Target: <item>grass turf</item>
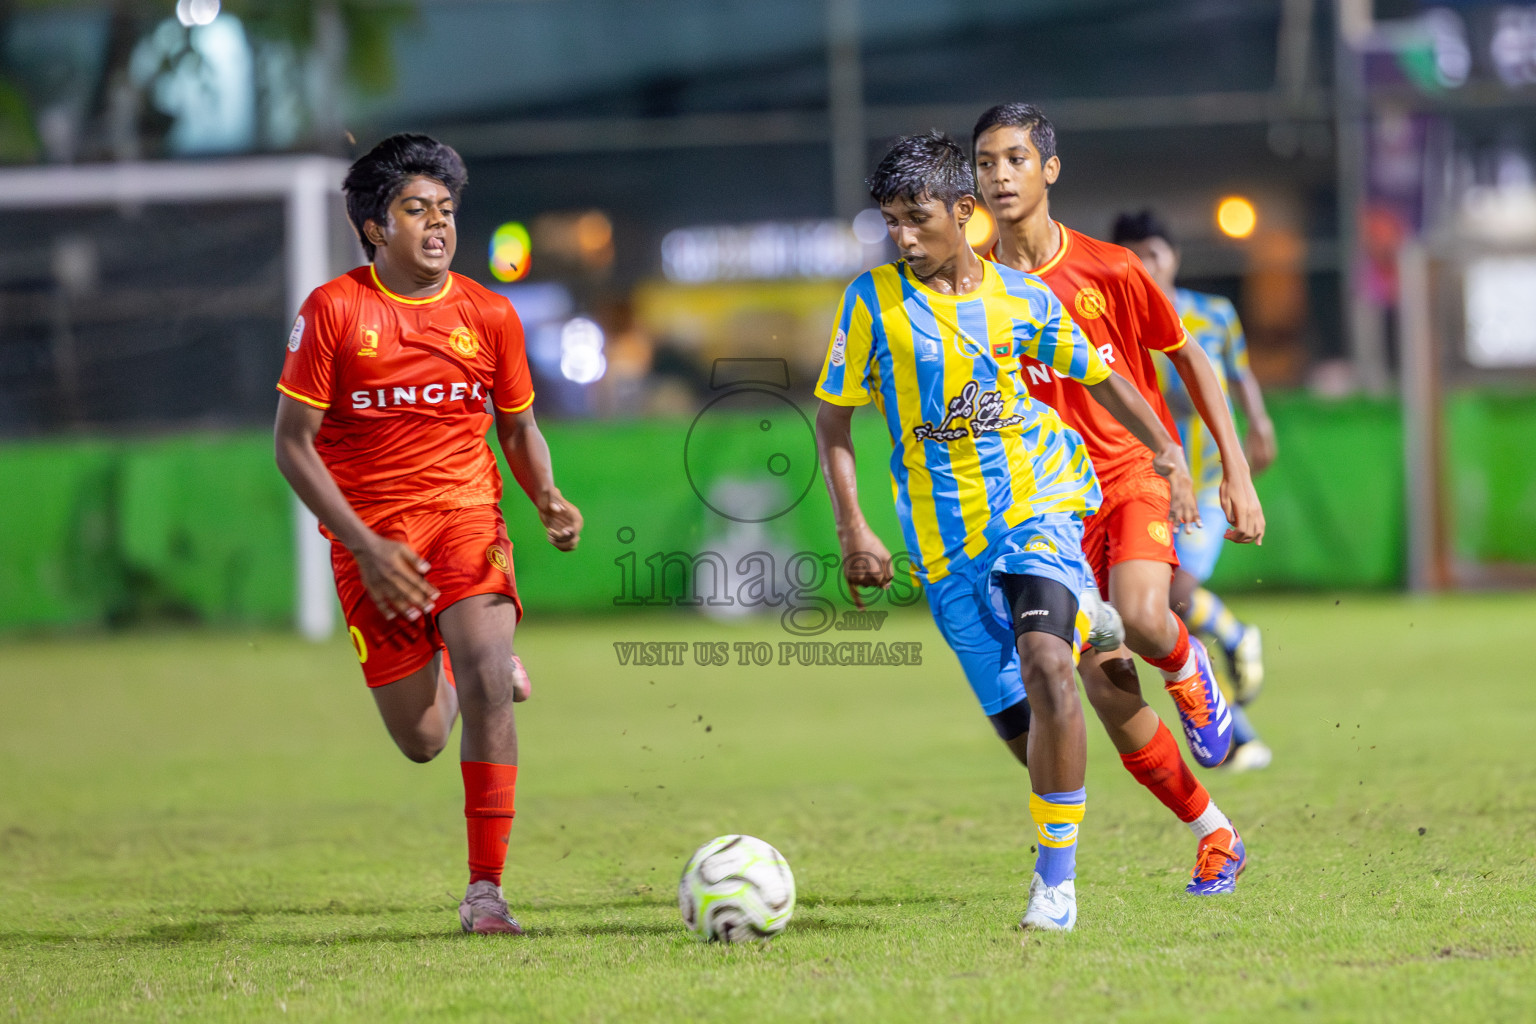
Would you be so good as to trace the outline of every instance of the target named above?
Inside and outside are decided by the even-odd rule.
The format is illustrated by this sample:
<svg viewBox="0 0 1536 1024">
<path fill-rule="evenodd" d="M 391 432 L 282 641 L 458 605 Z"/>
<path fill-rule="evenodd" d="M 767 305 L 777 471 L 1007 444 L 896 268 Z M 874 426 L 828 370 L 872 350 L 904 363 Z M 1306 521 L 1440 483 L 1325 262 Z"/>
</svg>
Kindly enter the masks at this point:
<svg viewBox="0 0 1536 1024">
<path fill-rule="evenodd" d="M 535 678 L 535 700 L 520 709 L 523 771 L 506 888 L 528 937 L 481 940 L 456 934 L 464 842 L 455 758 L 419 767 L 398 756 L 379 725 L 345 642 L 315 648 L 286 637 L 183 634 L 4 643 L 0 660 L 0 1018 L 33 1020 L 992 1019 L 1046 1012 L 1055 1020 L 1528 1019 L 1536 1015 L 1532 954 L 1536 949 L 1536 771 L 1525 747 L 1536 706 L 1531 667 L 1497 638 L 1523 635 L 1536 614 L 1530 595 L 1421 601 L 1347 596 L 1237 602 L 1265 627 L 1271 683 L 1252 715 L 1277 754 L 1271 770 L 1242 776 L 1202 773 L 1249 843 L 1250 867 L 1235 896 L 1195 901 L 1181 892 L 1195 850 L 1191 835 L 1127 776 L 1090 717 L 1089 807 L 1079 858 L 1079 931 L 1069 936 L 1023 936 L 1017 929 L 1031 867 L 1026 779 L 991 734 L 930 622 L 915 614 L 889 620 L 878 638 L 922 641 L 922 668 L 619 667 L 614 640 L 784 640 L 777 626 L 674 618 L 525 623 L 518 645 Z M 797 873 L 800 906 L 787 934 L 762 947 L 707 947 L 684 936 L 674 904 L 676 872 L 696 844 L 728 831 L 753 832 L 781 847 Z"/>
</svg>

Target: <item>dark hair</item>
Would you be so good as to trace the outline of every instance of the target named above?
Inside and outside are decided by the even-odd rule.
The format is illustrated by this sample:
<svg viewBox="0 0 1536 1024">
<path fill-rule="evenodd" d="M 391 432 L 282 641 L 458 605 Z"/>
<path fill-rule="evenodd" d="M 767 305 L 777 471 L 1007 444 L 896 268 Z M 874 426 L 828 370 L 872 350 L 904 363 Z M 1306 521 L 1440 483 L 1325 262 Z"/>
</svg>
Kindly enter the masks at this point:
<svg viewBox="0 0 1536 1024">
<path fill-rule="evenodd" d="M 1112 231 L 1112 241 L 1117 244 L 1142 241 L 1155 237 L 1163 239 L 1171 248 L 1176 248 L 1174 236 L 1163 221 L 1151 209 L 1144 209 L 1136 213 L 1122 212 L 1115 220 Z"/>
<path fill-rule="evenodd" d="M 975 195 L 975 181 L 971 166 L 959 144 L 945 133 L 935 130 L 900 138 L 888 151 L 871 177 L 866 180 L 872 199 L 882 204 L 898 198 L 914 201 L 924 196 L 943 201 L 947 209 L 953 209 L 955 202 L 962 197 Z"/>
<path fill-rule="evenodd" d="M 454 149 L 423 134 L 401 133 L 386 138 L 352 164 L 342 186 L 346 199 L 347 214 L 370 262 L 374 260 L 375 246 L 365 237 L 364 226 L 368 220 L 384 223 L 390 205 L 414 177 L 425 177 L 441 183 L 457 203 L 467 183 L 467 174 L 463 161 Z"/>
<path fill-rule="evenodd" d="M 972 143 L 972 156 L 982 134 L 996 127 L 1013 127 L 1026 129 L 1042 164 L 1057 155 L 1054 127 L 1037 105 L 1020 102 L 1013 102 L 993 106 L 982 114 L 973 128 Z"/>
</svg>

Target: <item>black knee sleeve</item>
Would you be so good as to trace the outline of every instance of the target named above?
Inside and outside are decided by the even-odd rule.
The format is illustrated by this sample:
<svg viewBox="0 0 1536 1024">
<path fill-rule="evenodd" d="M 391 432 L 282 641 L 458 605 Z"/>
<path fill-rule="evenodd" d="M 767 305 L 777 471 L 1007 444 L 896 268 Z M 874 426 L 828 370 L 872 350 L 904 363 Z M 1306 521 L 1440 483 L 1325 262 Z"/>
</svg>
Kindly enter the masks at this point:
<svg viewBox="0 0 1536 1024">
<path fill-rule="evenodd" d="M 1075 626 L 1079 603 L 1078 596 L 1061 583 L 1040 576 L 1009 574 L 1004 573 L 999 578 L 1011 616 L 1016 638 L 1027 632 L 1044 632 L 1061 638 L 1071 647 L 1075 641 Z"/>
<path fill-rule="evenodd" d="M 1028 733 L 1031 717 L 1030 706 L 1027 697 L 997 713 L 988 716 L 996 732 L 1003 741 L 1008 742 Z"/>
</svg>

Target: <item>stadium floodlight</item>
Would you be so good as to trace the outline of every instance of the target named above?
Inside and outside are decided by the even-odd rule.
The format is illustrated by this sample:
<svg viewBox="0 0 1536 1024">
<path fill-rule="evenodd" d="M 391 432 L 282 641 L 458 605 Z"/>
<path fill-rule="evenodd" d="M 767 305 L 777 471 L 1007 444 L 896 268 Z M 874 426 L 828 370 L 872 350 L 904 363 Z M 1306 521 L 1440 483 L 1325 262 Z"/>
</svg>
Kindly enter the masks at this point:
<svg viewBox="0 0 1536 1024">
<path fill-rule="evenodd" d="M 1257 222 L 1257 213 L 1252 203 L 1246 198 L 1239 196 L 1228 196 L 1219 201 L 1216 216 L 1218 227 L 1226 236 L 1236 239 L 1248 238 L 1254 232 Z"/>
<path fill-rule="evenodd" d="M 220 0 L 178 0 L 175 9 L 177 20 L 185 27 L 199 27 L 211 24 L 219 16 L 221 5 Z"/>
<path fill-rule="evenodd" d="M 341 159 L 302 155 L 209 161 L 131 162 L 88 165 L 14 168 L 0 171 L 0 210 L 133 210 L 156 204 L 189 206 L 246 201 L 281 202 L 283 222 L 284 315 L 291 320 L 311 290 L 364 260 L 346 221 L 339 190 L 348 165 Z M 330 571 L 330 544 L 318 531 L 316 517 L 295 498 L 293 503 L 296 589 L 295 624 L 303 636 L 319 641 L 333 634 L 337 606 Z M 202 17 L 210 4 L 189 4 Z"/>
</svg>

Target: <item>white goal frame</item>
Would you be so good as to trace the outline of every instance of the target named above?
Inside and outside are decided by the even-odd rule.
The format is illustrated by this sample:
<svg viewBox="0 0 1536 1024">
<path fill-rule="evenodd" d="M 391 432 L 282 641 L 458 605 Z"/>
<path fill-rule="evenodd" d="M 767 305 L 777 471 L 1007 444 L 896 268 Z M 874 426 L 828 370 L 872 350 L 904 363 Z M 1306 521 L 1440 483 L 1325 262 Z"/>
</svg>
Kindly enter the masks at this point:
<svg viewBox="0 0 1536 1024">
<path fill-rule="evenodd" d="M 181 204 L 247 200 L 281 200 L 284 206 L 285 313 L 292 319 L 310 292 L 339 272 L 330 265 L 329 201 L 338 194 L 348 165 L 340 159 L 310 155 L 298 155 L 210 161 L 132 162 L 89 165 L 27 167 L 0 170 L 0 209 L 114 208 L 153 203 Z M 337 605 L 332 580 L 329 542 L 319 533 L 316 517 L 295 497 L 293 504 L 296 588 L 295 626 L 304 637 L 317 642 L 330 637 L 335 630 Z M 355 265 L 364 262 L 359 246 Z"/>
</svg>

